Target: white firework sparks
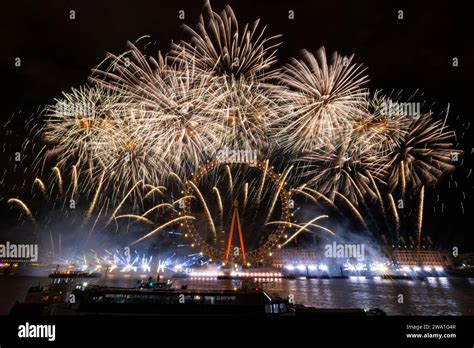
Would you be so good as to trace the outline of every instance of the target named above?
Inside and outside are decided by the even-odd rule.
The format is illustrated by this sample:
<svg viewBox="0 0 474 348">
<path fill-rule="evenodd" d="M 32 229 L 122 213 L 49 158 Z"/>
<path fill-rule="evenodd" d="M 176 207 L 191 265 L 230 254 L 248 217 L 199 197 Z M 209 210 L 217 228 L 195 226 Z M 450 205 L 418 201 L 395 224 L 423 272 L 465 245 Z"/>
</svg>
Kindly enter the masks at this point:
<svg viewBox="0 0 474 348">
<path fill-rule="evenodd" d="M 296 152 L 310 151 L 320 146 L 326 139 L 330 139 L 350 129 L 353 116 L 360 113 L 367 91 L 361 87 L 368 81 L 361 66 L 352 63 L 352 57 L 344 57 L 334 53 L 332 59 L 328 61 L 324 47 L 314 54 L 304 50 L 302 59 L 292 59 L 291 63 L 284 67 L 280 77 L 281 83 L 289 88 L 285 94 L 288 112 L 279 121 L 279 130 L 276 136 L 286 149 Z"/>
</svg>

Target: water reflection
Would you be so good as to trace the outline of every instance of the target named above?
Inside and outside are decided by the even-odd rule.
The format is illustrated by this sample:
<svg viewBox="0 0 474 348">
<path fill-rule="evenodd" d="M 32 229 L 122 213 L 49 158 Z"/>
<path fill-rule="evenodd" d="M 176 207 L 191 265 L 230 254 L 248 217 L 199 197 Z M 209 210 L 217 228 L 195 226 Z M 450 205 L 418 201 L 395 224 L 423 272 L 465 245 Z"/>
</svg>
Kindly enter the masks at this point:
<svg viewBox="0 0 474 348">
<path fill-rule="evenodd" d="M 442 277 L 438 278 L 430 277 L 424 281 L 418 280 L 394 280 L 357 278 L 343 279 L 279 279 L 274 282 L 267 282 L 262 285 L 270 293 L 274 293 L 284 297 L 292 294 L 296 302 L 309 306 L 328 308 L 381 308 L 390 315 L 474 315 L 474 279 L 450 278 Z M 0 278 L 0 315 L 5 315 L 16 300 L 23 300 L 28 288 L 40 282 L 44 284 L 50 283 L 47 278 L 27 277 L 20 278 Z M 210 278 L 180 279 L 174 281 L 176 286 L 186 285 L 190 288 L 223 289 L 231 289 L 235 288 L 235 282 L 228 280 L 218 280 Z M 120 275 L 99 280 L 102 285 L 127 287 L 135 286 L 139 276 L 124 277 Z"/>
</svg>

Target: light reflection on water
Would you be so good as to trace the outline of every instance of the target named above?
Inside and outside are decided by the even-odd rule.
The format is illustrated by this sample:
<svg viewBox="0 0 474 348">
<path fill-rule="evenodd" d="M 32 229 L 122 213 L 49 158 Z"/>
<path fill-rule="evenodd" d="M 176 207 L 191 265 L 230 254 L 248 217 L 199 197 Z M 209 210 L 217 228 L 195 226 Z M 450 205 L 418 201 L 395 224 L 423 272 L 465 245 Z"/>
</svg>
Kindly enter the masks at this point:
<svg viewBox="0 0 474 348">
<path fill-rule="evenodd" d="M 371 308 L 378 307 L 386 311 L 390 315 L 474 315 L 474 283 L 472 279 L 438 278 L 433 277 L 423 281 L 389 280 L 360 278 L 342 279 L 310 279 L 300 278 L 292 280 L 282 279 L 273 282 L 269 282 L 264 285 L 268 292 L 277 294 L 284 297 L 293 294 L 296 303 L 300 303 L 308 306 L 330 308 Z M 231 280 L 197 279 L 181 279 L 174 281 L 176 286 L 187 284 L 189 288 L 206 288 L 211 289 L 222 288 L 231 289 L 235 286 Z M 131 286 L 130 282 L 124 283 L 119 279 L 108 279 L 108 285 Z M 398 303 L 400 294 L 403 295 L 404 303 Z"/>
<path fill-rule="evenodd" d="M 267 283 L 263 287 L 270 293 L 275 293 L 284 297 L 293 294 L 295 302 L 309 306 L 327 308 L 380 308 L 390 315 L 474 315 L 474 279 L 450 278 L 439 278 L 431 277 L 424 281 L 416 280 L 391 280 L 356 278 L 346 279 L 309 279 L 301 278 L 292 280 L 282 279 Z M 49 279 L 34 277 L 22 277 L 18 278 L 0 278 L 0 315 L 6 315 L 16 299 L 22 300 L 29 287 L 38 283 L 47 284 Z M 188 288 L 217 289 L 231 289 L 236 285 L 230 280 L 200 279 L 178 279 L 174 281 L 174 286 L 188 285 Z M 133 276 L 126 278 L 120 275 L 115 277 L 97 280 L 102 284 L 110 286 L 121 286 L 128 287 L 135 286 L 139 276 Z M 399 295 L 403 295 L 403 303 L 399 303 Z"/>
</svg>

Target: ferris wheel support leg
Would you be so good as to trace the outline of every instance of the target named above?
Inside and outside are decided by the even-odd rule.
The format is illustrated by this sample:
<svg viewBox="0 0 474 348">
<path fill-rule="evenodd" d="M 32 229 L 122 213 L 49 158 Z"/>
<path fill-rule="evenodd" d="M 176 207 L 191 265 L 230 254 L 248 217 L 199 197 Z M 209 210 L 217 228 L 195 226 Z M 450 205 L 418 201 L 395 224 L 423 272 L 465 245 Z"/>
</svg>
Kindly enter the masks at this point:
<svg viewBox="0 0 474 348">
<path fill-rule="evenodd" d="M 227 246 L 225 258 L 225 263 L 227 263 L 229 257 L 233 234 L 235 225 L 236 215 L 236 209 L 234 209 L 234 211 L 231 224 L 230 232 Z"/>
<path fill-rule="evenodd" d="M 241 227 L 240 220 L 237 209 L 236 210 L 235 212 L 237 216 L 237 224 L 239 236 L 239 238 L 241 249 L 244 266 L 246 264 L 245 249 L 244 243 L 242 230 Z"/>
</svg>

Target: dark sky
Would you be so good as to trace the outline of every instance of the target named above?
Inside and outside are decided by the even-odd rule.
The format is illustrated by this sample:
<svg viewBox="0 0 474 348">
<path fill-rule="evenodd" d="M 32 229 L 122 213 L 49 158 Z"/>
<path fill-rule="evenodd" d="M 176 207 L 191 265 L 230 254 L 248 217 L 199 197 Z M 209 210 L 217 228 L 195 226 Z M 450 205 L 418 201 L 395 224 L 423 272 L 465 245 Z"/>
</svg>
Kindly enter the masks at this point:
<svg viewBox="0 0 474 348">
<path fill-rule="evenodd" d="M 232 6 L 241 24 L 259 18 L 270 34 L 283 34 L 283 43 L 279 50 L 279 63 L 285 63 L 289 57 L 298 55 L 302 48 L 313 51 L 324 45 L 328 51 L 336 50 L 343 54 L 355 53 L 355 61 L 363 63 L 368 69 L 371 89 L 415 91 L 420 90 L 427 101 L 436 103 L 440 110 L 450 103 L 450 122 L 458 134 L 462 134 L 473 117 L 471 108 L 474 53 L 472 13 L 465 2 L 444 2 L 437 4 L 431 1 L 392 2 L 388 1 L 274 1 L 239 0 L 235 1 L 212 1 L 213 7 L 220 10 L 227 4 Z M 107 52 L 122 53 L 127 40 L 134 41 L 143 35 L 150 35 L 160 49 L 166 51 L 171 42 L 187 38 L 181 27 L 183 22 L 189 25 L 196 23 L 203 4 L 201 1 L 160 0 L 108 1 L 2 1 L 0 8 L 0 31 L 1 39 L 0 72 L 2 91 L 2 106 L 0 116 L 4 122 L 14 113 L 21 111 L 20 117 L 25 117 L 42 106 L 52 102 L 62 91 L 85 83 L 91 68 L 99 63 Z M 461 244 L 472 250 L 474 245 L 469 229 L 472 210 L 472 179 L 464 179 L 473 163 L 469 155 L 453 177 L 459 185 L 458 190 L 441 188 L 444 203 L 450 207 L 443 217 L 433 218 L 434 233 L 445 235 L 445 246 Z M 473 146 L 470 128 L 459 145 L 470 155 Z M 11 153 L 1 152 L 0 178 L 5 169 L 10 172 L 8 159 Z M 2 226 L 6 226 L 11 212 L 2 199 L 1 206 Z M 460 212 L 459 205 L 462 190 L 466 195 L 464 216 Z M 0 197 L 7 198 L 10 184 L 2 185 Z M 185 21 L 178 19 L 178 10 L 185 10 Z M 404 10 L 404 20 L 397 19 L 397 10 Z M 459 67 L 452 67 L 453 56 L 459 58 Z M 76 20 L 69 20 L 69 10 L 75 10 Z M 295 20 L 288 20 L 288 10 L 294 10 Z M 15 57 L 21 57 L 21 67 L 14 67 Z"/>
</svg>

